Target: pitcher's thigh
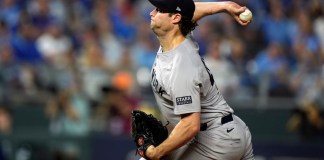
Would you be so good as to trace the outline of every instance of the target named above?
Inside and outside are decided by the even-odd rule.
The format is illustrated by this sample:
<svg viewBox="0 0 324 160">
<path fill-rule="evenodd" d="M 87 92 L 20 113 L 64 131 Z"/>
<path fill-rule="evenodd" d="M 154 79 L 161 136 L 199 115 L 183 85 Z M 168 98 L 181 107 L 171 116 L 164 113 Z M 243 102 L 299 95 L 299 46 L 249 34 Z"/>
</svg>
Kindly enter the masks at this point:
<svg viewBox="0 0 324 160">
<path fill-rule="evenodd" d="M 186 147 L 183 147 L 179 149 L 171 155 L 170 156 L 168 160 L 211 160 L 211 159 L 206 157 L 202 154 L 200 153 L 192 147 L 184 146 Z"/>
<path fill-rule="evenodd" d="M 250 131 L 248 127 L 239 117 L 235 116 L 234 118 L 235 120 L 238 124 L 238 125 L 242 127 L 242 133 L 244 133 L 244 136 L 242 136 L 242 140 L 244 145 L 244 153 L 242 159 L 243 160 L 254 160 L 253 150 L 252 143 L 252 136 Z"/>
</svg>

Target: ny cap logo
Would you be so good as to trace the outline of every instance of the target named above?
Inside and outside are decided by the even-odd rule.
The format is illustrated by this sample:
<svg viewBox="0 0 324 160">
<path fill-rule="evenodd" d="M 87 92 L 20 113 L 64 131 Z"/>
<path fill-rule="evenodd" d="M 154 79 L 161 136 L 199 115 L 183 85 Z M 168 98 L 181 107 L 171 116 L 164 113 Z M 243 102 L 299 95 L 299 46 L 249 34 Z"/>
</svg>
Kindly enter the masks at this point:
<svg viewBox="0 0 324 160">
<path fill-rule="evenodd" d="M 178 5 L 176 9 L 177 11 L 181 11 L 180 7 Z"/>
</svg>

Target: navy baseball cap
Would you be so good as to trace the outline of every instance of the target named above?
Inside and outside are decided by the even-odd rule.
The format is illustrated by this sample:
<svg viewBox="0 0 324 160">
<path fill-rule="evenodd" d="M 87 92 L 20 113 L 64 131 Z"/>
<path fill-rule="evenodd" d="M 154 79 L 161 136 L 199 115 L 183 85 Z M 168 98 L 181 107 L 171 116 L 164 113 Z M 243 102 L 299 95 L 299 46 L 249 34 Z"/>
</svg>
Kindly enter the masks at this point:
<svg viewBox="0 0 324 160">
<path fill-rule="evenodd" d="M 193 16 L 195 9 L 195 5 L 193 0 L 149 0 L 150 3 L 160 10 L 164 12 L 176 13 L 180 13 L 183 16 L 190 19 L 190 21 L 193 17 Z"/>
</svg>

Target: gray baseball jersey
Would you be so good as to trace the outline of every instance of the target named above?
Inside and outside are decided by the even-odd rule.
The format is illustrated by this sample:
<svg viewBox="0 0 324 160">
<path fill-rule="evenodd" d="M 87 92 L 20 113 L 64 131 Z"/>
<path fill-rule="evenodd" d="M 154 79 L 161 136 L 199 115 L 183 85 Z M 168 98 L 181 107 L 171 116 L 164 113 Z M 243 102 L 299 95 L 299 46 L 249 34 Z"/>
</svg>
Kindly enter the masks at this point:
<svg viewBox="0 0 324 160">
<path fill-rule="evenodd" d="M 184 41 L 179 46 L 167 52 L 162 52 L 161 46 L 158 52 L 152 70 L 152 86 L 156 100 L 159 106 L 161 112 L 165 119 L 171 123 L 168 126 L 170 132 L 180 120 L 181 114 L 197 112 L 201 112 L 201 123 L 208 123 L 208 130 L 199 132 L 197 136 L 188 144 L 169 155 L 169 159 L 200 159 L 231 159 L 234 157 L 241 159 L 245 155 L 246 159 L 253 158 L 250 132 L 244 123 L 237 116 L 233 116 L 233 122 L 223 125 L 220 122 L 221 117 L 233 113 L 232 109 L 226 102 L 220 93 L 214 81 L 213 76 L 198 53 L 199 48 L 197 44 L 193 39 L 192 35 L 188 35 Z M 228 134 L 232 134 L 233 141 L 222 142 L 220 146 L 219 142 L 224 138 L 230 139 Z M 226 129 L 221 127 L 229 127 L 230 132 L 226 133 Z M 232 153 L 229 158 L 227 153 Z M 237 146 L 232 144 L 237 142 Z M 231 130 L 235 127 L 235 131 Z M 238 154 L 233 154 L 234 151 Z M 213 135 L 220 135 L 218 137 Z"/>
<path fill-rule="evenodd" d="M 158 52 L 152 70 L 152 86 L 157 102 L 164 117 L 170 122 L 173 127 L 177 124 L 180 119 L 180 115 L 183 114 L 195 112 L 201 112 L 201 123 L 209 122 L 217 117 L 223 117 L 223 116 L 233 112 L 220 93 L 214 81 L 213 76 L 198 53 L 198 46 L 191 35 L 186 37 L 186 39 L 179 46 L 168 52 L 162 52 L 161 46 Z"/>
</svg>

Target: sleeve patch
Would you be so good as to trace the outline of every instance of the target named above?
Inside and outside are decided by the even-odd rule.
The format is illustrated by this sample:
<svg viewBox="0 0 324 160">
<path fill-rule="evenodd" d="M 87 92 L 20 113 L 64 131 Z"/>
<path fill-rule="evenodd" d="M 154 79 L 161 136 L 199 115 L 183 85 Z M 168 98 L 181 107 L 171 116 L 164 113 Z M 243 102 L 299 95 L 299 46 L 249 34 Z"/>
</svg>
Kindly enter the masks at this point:
<svg viewBox="0 0 324 160">
<path fill-rule="evenodd" d="M 185 96 L 183 97 L 177 97 L 176 100 L 176 104 L 178 105 L 191 104 L 192 103 L 192 99 L 191 96 Z"/>
</svg>

